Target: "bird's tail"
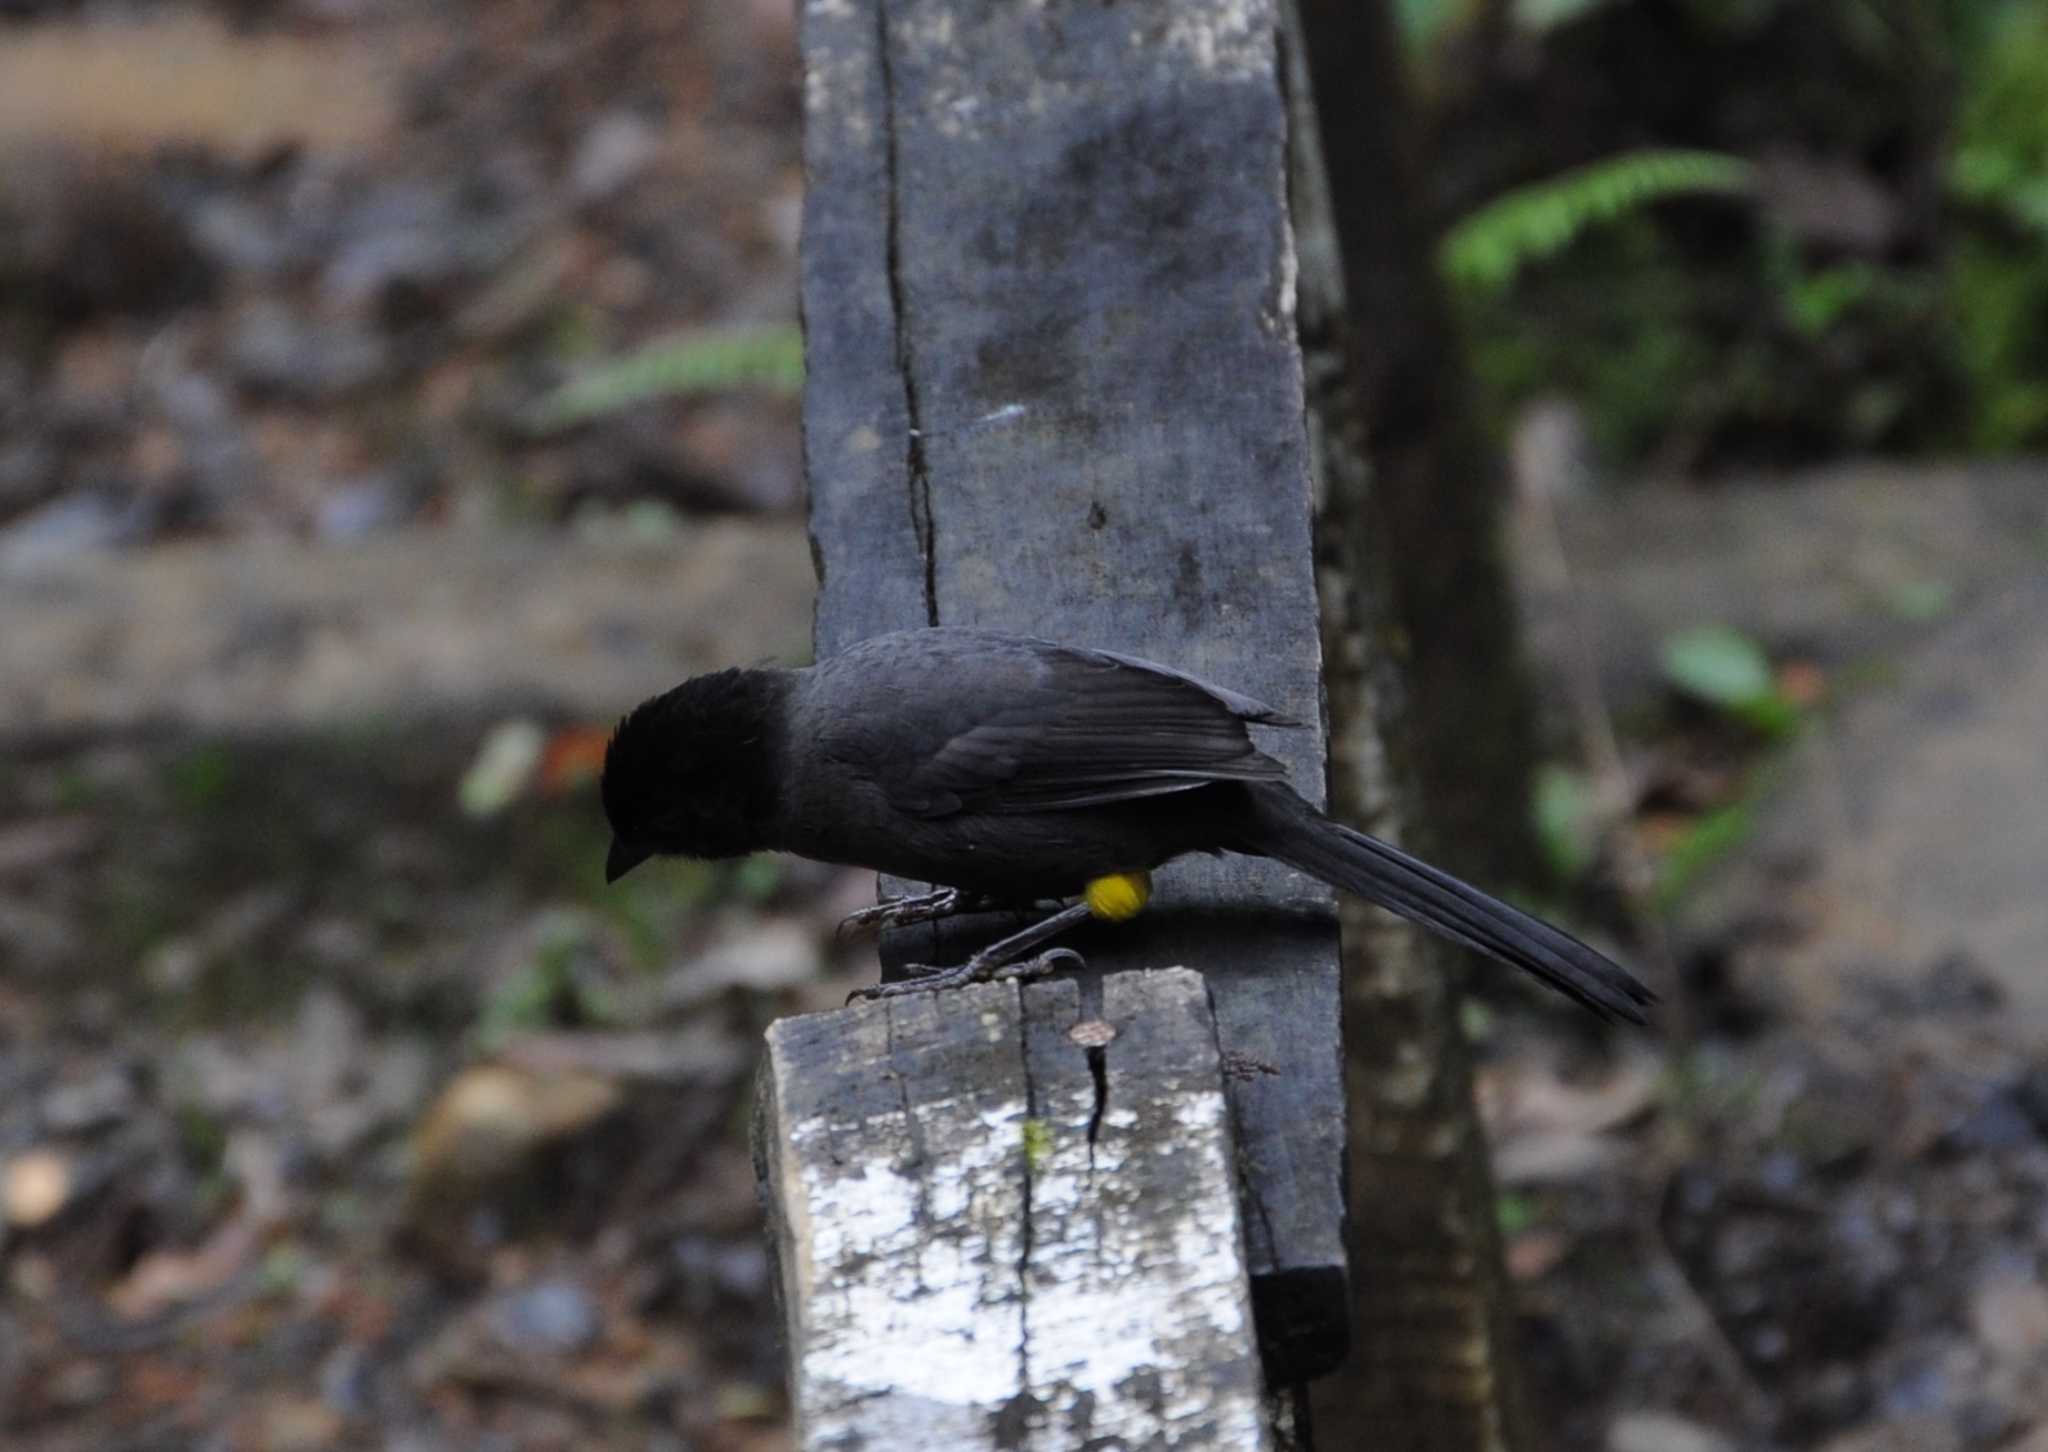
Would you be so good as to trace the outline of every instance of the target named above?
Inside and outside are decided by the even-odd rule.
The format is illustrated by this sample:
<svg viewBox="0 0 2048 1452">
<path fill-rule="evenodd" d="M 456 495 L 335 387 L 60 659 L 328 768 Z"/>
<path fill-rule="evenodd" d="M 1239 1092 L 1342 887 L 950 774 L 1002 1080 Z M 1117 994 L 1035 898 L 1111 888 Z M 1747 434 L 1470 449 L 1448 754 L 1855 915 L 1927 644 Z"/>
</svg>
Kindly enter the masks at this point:
<svg viewBox="0 0 2048 1452">
<path fill-rule="evenodd" d="M 1255 791 L 1249 850 L 1277 859 L 1340 890 L 1364 898 L 1445 937 L 1533 975 L 1604 1018 L 1644 1023 L 1644 1009 L 1656 996 L 1623 968 L 1573 937 L 1381 841 L 1326 818 L 1290 791 Z"/>
</svg>

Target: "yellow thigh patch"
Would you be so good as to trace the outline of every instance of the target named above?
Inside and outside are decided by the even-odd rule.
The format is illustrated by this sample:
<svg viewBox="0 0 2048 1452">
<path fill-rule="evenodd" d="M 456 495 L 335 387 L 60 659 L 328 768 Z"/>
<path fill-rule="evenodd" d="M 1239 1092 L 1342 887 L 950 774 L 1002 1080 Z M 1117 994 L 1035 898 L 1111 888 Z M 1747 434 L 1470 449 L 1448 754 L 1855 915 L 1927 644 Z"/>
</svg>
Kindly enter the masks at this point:
<svg viewBox="0 0 2048 1452">
<path fill-rule="evenodd" d="M 1103 875 L 1089 882 L 1084 889 L 1084 899 L 1094 917 L 1113 922 L 1123 922 L 1135 917 L 1148 904 L 1152 891 L 1151 874 L 1147 871 Z"/>
</svg>

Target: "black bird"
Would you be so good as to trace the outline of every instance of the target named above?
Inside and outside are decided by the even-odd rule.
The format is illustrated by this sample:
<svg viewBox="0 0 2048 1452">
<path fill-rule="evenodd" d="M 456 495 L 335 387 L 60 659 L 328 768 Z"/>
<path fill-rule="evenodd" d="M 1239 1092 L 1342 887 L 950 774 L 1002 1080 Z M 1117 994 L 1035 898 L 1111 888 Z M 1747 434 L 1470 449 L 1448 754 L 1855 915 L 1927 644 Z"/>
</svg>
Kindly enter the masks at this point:
<svg viewBox="0 0 2048 1452">
<path fill-rule="evenodd" d="M 970 629 L 931 627 L 874 637 L 810 668 L 734 668 L 696 677 L 636 707 L 619 725 L 607 748 L 600 793 L 614 835 L 606 865 L 611 882 L 656 853 L 715 859 L 769 849 L 885 872 L 951 889 L 858 916 L 881 922 L 935 916 L 978 899 L 1007 904 L 1082 895 L 1084 902 L 953 967 L 869 993 L 907 991 L 1049 966 L 1049 954 L 1020 970 L 1010 964 L 1046 937 L 1088 916 L 1124 918 L 1144 907 L 1151 869 L 1185 853 L 1226 851 L 1273 858 L 1532 975 L 1602 1016 L 1640 1023 L 1654 995 L 1621 967 L 1566 933 L 1384 843 L 1327 818 L 1292 790 L 1281 764 L 1255 747 L 1246 725 L 1298 726 L 1262 703 L 1169 668 L 1125 655 Z"/>
</svg>

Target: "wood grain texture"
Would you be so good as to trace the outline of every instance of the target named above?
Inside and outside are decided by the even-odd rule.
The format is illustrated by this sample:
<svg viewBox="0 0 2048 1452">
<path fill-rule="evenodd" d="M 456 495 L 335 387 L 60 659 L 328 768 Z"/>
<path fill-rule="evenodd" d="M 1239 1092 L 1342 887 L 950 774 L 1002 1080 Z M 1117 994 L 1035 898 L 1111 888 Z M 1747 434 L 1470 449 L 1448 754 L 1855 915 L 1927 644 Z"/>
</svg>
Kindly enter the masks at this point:
<svg viewBox="0 0 2048 1452">
<path fill-rule="evenodd" d="M 881 631 L 932 623 L 927 610 L 922 528 L 914 517 L 908 459 L 910 427 L 899 349 L 893 233 L 894 156 L 879 0 L 807 0 L 801 14 L 805 93 L 804 154 L 807 188 L 800 253 L 800 290 L 806 360 L 803 432 L 813 552 L 819 575 L 815 646 L 820 658 Z"/>
<path fill-rule="evenodd" d="M 1205 985 L 1194 972 L 1170 970 L 1109 977 L 1091 1049 L 1073 1034 L 1084 1015 L 1074 983 L 988 985 L 781 1020 L 770 1029 L 758 1147 L 766 1171 L 789 1338 L 799 1446 L 1057 1449 L 1088 1445 L 1234 1449 L 1272 1446 L 1249 1325 L 1251 1309 L 1219 1052 Z"/>
<path fill-rule="evenodd" d="M 808 189 L 803 274 L 808 350 L 805 433 L 820 574 L 819 653 L 881 631 L 931 623 L 1010 629 L 1131 652 L 1200 674 L 1314 724 L 1322 721 L 1321 668 L 1286 176 L 1287 123 L 1270 0 L 998 5 L 957 0 L 810 0 L 805 12 Z M 1343 1113 L 1335 919 L 1323 887 L 1270 863 L 1201 859 L 1163 871 L 1154 908 L 1133 925 L 1078 940 L 1097 971 L 1182 961 L 1209 974 L 1223 1048 L 1249 1070 L 1229 1082 L 1260 1331 L 1270 1376 L 1284 1383 L 1326 1371 L 1346 1346 L 1342 1203 Z M 986 922 L 892 936 L 884 961 L 951 961 L 995 929 Z M 1321 731 L 1260 730 L 1261 745 L 1286 763 L 1305 796 L 1325 795 Z"/>
</svg>

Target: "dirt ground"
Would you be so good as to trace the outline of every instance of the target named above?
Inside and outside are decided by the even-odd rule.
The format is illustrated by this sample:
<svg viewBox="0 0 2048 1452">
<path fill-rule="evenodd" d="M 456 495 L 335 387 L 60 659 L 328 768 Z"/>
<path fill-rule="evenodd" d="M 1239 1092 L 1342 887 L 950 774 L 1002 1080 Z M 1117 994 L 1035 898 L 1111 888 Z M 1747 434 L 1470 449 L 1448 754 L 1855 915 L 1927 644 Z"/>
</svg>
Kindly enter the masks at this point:
<svg viewBox="0 0 2048 1452">
<path fill-rule="evenodd" d="M 790 861 L 650 869 L 606 890 L 591 763 L 617 710 L 694 669 L 805 651 L 810 591 L 793 401 L 765 389 L 634 407 L 579 430 L 534 430 L 533 407 L 584 362 L 673 329 L 791 322 L 797 191 L 793 40 L 785 5 L 278 2 L 237 6 L 12 4 L 0 36 L 0 887 L 0 1438 L 10 1449 L 771 1449 L 787 1445 L 786 1406 L 745 1133 L 753 1052 L 773 1016 L 836 1004 L 873 962 L 830 930 L 872 882 Z M 1520 993 L 1485 993 L 1472 1013 L 1532 1396 L 1557 1448 L 2048 1449 L 2048 983 L 2043 911 L 2048 470 L 1858 466 L 1817 476 L 1582 500 L 1566 509 L 1562 576 L 1529 519 L 1518 522 L 1533 643 L 1565 760 L 1588 696 L 1619 732 L 1629 831 L 1664 862 L 1709 819 L 1729 826 L 1636 938 L 1600 861 L 1559 909 L 1684 989 L 1658 1037 L 1608 1037 Z M 1770 742 L 1672 699 L 1658 655 L 1673 632 L 1711 621 L 1739 626 L 1800 691 L 1802 729 Z M 1575 673 L 1576 617 L 1593 639 L 1593 681 Z"/>
</svg>

